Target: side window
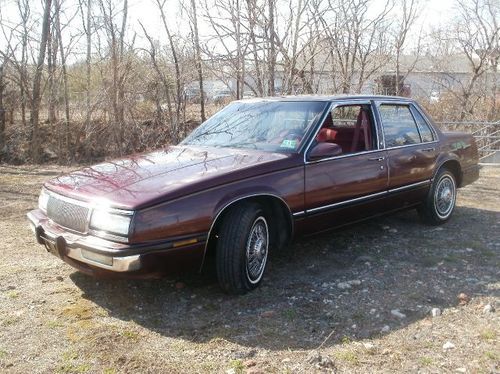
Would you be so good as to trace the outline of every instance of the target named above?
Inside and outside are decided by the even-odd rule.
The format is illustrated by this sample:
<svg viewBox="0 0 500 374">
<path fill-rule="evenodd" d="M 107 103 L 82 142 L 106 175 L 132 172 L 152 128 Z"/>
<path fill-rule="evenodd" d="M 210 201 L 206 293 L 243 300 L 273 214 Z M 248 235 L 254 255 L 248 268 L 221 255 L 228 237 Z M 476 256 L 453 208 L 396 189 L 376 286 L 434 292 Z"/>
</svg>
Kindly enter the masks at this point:
<svg viewBox="0 0 500 374">
<path fill-rule="evenodd" d="M 358 105 L 343 105 L 335 107 L 327 117 L 324 122 L 316 138 L 317 142 L 326 142 L 338 144 L 342 149 L 342 154 L 347 154 L 366 151 L 374 149 L 374 142 L 375 134 L 373 124 L 371 106 L 367 104 L 362 104 Z"/>
<path fill-rule="evenodd" d="M 434 140 L 433 132 L 432 131 L 427 123 L 419 112 L 413 108 L 412 113 L 414 117 L 417 124 L 420 135 L 422 139 L 422 142 L 430 142 Z"/>
<path fill-rule="evenodd" d="M 382 104 L 379 108 L 381 117 L 385 139 L 386 147 L 393 147 L 416 144 L 421 142 L 417 126 L 410 111 L 410 108 L 406 105 Z"/>
</svg>

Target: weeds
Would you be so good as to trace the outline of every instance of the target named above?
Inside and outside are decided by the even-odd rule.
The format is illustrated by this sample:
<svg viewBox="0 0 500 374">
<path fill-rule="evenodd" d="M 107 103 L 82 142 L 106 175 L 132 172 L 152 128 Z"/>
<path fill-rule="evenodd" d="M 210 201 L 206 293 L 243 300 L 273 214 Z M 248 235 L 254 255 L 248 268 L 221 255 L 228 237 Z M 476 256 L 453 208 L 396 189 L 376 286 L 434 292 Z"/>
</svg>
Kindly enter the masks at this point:
<svg viewBox="0 0 500 374">
<path fill-rule="evenodd" d="M 496 335 L 495 331 L 488 329 L 486 330 L 481 331 L 480 335 L 481 339 L 486 340 L 491 340 L 495 339 Z"/>
<path fill-rule="evenodd" d="M 243 373 L 245 367 L 242 361 L 243 360 L 232 360 L 230 364 L 231 368 L 235 370 L 236 373 Z"/>
</svg>

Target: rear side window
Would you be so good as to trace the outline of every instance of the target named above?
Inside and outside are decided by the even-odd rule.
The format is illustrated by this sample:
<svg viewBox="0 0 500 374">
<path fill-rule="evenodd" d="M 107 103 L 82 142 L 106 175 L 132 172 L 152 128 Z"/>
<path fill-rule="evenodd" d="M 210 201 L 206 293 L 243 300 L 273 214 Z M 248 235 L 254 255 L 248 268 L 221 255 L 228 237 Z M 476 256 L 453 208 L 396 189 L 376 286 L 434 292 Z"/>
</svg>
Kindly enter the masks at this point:
<svg viewBox="0 0 500 374">
<path fill-rule="evenodd" d="M 382 121 L 386 146 L 387 148 L 414 144 L 417 144 L 421 142 L 420 136 L 416 124 L 408 106 L 406 105 L 382 104 L 379 108 L 380 114 Z"/>
<path fill-rule="evenodd" d="M 422 142 L 430 142 L 434 140 L 434 137 L 432 131 L 427 123 L 419 112 L 413 108 L 412 112 L 418 127 L 422 140 Z"/>
</svg>

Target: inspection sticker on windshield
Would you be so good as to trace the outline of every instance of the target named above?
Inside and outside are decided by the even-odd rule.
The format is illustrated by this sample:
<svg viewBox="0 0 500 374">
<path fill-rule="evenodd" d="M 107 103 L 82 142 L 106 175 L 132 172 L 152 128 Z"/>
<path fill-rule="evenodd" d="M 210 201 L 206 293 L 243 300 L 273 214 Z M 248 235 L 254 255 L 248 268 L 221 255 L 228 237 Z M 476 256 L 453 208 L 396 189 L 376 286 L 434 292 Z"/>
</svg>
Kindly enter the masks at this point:
<svg viewBox="0 0 500 374">
<path fill-rule="evenodd" d="M 297 140 L 290 140 L 286 139 L 284 140 L 283 140 L 280 146 L 282 148 L 286 148 L 295 149 L 297 145 Z"/>
</svg>

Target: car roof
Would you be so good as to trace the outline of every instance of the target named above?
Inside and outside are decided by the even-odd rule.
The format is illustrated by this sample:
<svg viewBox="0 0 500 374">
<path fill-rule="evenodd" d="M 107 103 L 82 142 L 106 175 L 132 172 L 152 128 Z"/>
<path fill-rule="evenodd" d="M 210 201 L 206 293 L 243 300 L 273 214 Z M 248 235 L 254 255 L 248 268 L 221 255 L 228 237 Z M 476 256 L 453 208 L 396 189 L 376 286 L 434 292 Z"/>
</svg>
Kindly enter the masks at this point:
<svg viewBox="0 0 500 374">
<path fill-rule="evenodd" d="M 311 101 L 315 102 L 320 101 L 328 101 L 361 100 L 385 100 L 400 101 L 413 102 L 412 98 L 404 97 L 393 96 L 379 95 L 347 95 L 344 94 L 340 95 L 289 95 L 283 96 L 261 97 L 247 99 L 237 100 L 239 102 L 250 102 L 273 101 L 281 102 L 296 101 Z"/>
</svg>

